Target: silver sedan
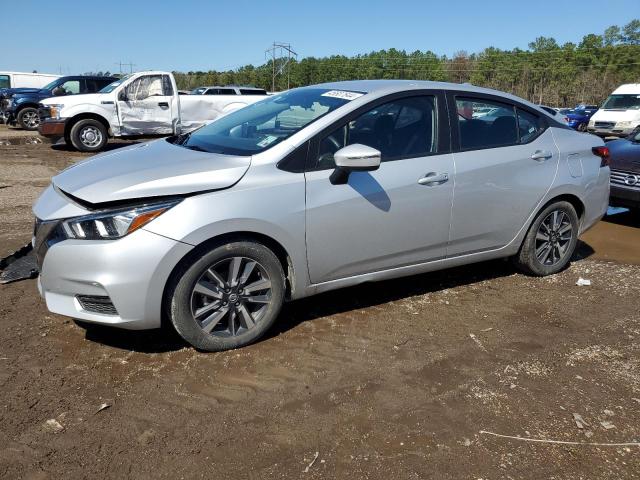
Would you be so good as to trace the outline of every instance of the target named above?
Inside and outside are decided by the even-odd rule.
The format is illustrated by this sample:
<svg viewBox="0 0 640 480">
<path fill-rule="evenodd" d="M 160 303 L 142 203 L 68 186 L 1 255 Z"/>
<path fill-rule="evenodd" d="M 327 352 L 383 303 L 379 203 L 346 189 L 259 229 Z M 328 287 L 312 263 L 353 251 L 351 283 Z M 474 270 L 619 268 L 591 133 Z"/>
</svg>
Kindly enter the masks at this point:
<svg viewBox="0 0 640 480">
<path fill-rule="evenodd" d="M 315 85 L 279 94 L 225 116 L 192 133 L 148 142 L 95 156 L 58 174 L 34 206 L 36 221 L 34 244 L 40 268 L 39 287 L 50 311 L 88 322 L 133 329 L 158 328 L 164 317 L 186 341 L 200 349 L 215 351 L 243 346 L 261 337 L 276 321 L 283 302 L 350 285 L 416 274 L 501 257 L 511 257 L 518 268 L 531 275 L 550 275 L 562 270 L 570 262 L 579 235 L 597 222 L 606 211 L 609 194 L 608 150 L 598 137 L 573 131 L 533 104 L 508 94 L 467 85 L 411 81 L 356 81 Z"/>
</svg>

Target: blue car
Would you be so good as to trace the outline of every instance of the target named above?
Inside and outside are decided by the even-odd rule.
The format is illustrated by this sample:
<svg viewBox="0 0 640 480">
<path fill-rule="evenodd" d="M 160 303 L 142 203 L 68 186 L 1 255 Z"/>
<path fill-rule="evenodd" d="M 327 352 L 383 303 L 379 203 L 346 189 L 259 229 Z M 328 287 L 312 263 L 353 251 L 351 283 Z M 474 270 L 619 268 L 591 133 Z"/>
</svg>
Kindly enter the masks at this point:
<svg viewBox="0 0 640 480">
<path fill-rule="evenodd" d="M 579 105 L 574 109 L 565 114 L 567 118 L 569 126 L 578 131 L 584 132 L 587 131 L 588 122 L 593 114 L 597 111 L 599 107 L 595 105 Z"/>
</svg>

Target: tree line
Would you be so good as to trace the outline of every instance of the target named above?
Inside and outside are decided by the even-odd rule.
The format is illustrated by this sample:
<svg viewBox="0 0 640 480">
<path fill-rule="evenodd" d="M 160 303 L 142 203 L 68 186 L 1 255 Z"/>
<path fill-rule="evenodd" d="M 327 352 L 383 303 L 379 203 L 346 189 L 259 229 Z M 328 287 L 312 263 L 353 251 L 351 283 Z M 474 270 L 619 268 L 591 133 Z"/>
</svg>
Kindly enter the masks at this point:
<svg viewBox="0 0 640 480">
<path fill-rule="evenodd" d="M 339 55 L 319 58 L 309 57 L 285 65 L 284 59 L 258 66 L 248 65 L 225 71 L 174 72 L 179 89 L 189 89 L 206 85 L 250 85 L 277 91 L 295 87 L 331 81 L 362 79 L 400 79 L 433 80 L 461 83 L 465 82 L 509 92 L 536 103 L 557 106 L 572 106 L 578 103 L 600 104 L 612 90 L 623 83 L 640 83 L 640 19 L 634 19 L 623 27 L 611 26 L 602 34 L 587 34 L 578 45 L 570 42 L 560 45 L 554 38 L 538 37 L 528 45 L 528 49 L 503 50 L 491 47 L 477 53 L 460 51 L 449 57 L 437 54 L 429 50 L 409 52 L 392 48 L 350 57 Z M 274 70 L 279 73 L 272 84 Z"/>
</svg>

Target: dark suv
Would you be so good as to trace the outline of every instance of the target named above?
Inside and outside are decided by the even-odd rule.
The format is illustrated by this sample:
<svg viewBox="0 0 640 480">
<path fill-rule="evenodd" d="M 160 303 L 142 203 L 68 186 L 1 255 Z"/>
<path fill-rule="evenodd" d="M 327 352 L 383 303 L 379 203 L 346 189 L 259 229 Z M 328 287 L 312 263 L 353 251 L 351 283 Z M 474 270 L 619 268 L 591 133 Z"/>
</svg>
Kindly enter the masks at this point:
<svg viewBox="0 0 640 480">
<path fill-rule="evenodd" d="M 611 183 L 610 200 L 610 205 L 615 206 L 626 207 L 637 212 L 640 210 L 640 127 L 638 127 L 627 137 L 609 142 L 606 144 L 610 152 Z"/>
<path fill-rule="evenodd" d="M 8 97 L 0 100 L 0 116 L 4 118 L 5 123 L 12 125 L 18 124 L 22 128 L 29 130 L 37 130 L 40 121 L 38 114 L 38 103 L 45 98 L 78 94 L 95 93 L 116 80 L 116 77 L 98 76 L 64 76 L 53 81 L 41 89 L 15 93 Z"/>
</svg>

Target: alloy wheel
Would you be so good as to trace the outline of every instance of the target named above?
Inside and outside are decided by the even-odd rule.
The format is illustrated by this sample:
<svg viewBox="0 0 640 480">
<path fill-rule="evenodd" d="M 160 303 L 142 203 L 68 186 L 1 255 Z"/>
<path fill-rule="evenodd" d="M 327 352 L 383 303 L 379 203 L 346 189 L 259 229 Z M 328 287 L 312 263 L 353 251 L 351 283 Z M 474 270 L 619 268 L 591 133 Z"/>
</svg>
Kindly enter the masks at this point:
<svg viewBox="0 0 640 480">
<path fill-rule="evenodd" d="M 573 226 L 571 222 L 571 218 L 562 210 L 554 210 L 547 215 L 540 225 L 535 240 L 535 253 L 536 257 L 541 264 L 547 266 L 552 266 L 557 264 L 563 260 L 569 251 L 569 247 L 573 238 Z"/>
<path fill-rule="evenodd" d="M 24 112 L 22 116 L 22 120 L 24 124 L 27 128 L 34 129 L 38 127 L 40 122 L 39 117 L 37 112 L 32 110 Z"/>
<path fill-rule="evenodd" d="M 250 258 L 238 256 L 221 260 L 205 270 L 192 289 L 191 300 L 191 312 L 196 322 L 204 332 L 217 336 L 237 336 L 255 327 L 265 315 L 271 301 L 271 282 L 265 268 L 258 262 Z"/>
</svg>

